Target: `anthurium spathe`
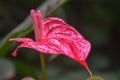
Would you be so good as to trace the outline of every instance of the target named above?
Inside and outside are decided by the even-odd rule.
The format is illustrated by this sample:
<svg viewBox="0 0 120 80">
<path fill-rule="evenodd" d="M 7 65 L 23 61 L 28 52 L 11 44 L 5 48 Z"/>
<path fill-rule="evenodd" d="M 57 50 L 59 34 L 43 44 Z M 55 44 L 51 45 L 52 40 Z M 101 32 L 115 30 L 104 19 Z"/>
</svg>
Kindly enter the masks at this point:
<svg viewBox="0 0 120 80">
<path fill-rule="evenodd" d="M 91 76 L 92 74 L 85 61 L 89 53 L 91 46 L 89 42 L 85 39 L 84 38 L 80 33 L 71 26 L 63 21 L 62 19 L 53 17 L 46 18 L 42 20 L 42 16 L 40 11 L 38 10 L 37 14 L 36 12 L 35 14 L 34 10 L 31 10 L 31 15 L 34 27 L 35 37 L 35 41 L 29 38 L 11 38 L 10 41 L 14 41 L 21 42 L 21 43 L 17 48 L 12 54 L 14 57 L 15 55 L 16 57 L 18 48 L 24 47 L 31 48 L 39 52 L 42 52 L 44 54 L 61 54 L 65 55 L 70 58 L 77 61 L 81 64 L 87 69 Z"/>
</svg>

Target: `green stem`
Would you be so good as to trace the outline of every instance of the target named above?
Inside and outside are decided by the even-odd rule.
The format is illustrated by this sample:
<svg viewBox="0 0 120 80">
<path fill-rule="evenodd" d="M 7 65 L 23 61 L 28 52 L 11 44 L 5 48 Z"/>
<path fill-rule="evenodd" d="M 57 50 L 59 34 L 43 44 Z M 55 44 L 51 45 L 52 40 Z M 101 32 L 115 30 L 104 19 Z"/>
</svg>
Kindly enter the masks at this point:
<svg viewBox="0 0 120 80">
<path fill-rule="evenodd" d="M 41 66 L 42 76 L 42 80 L 46 80 L 46 68 L 45 63 L 44 54 L 40 54 L 40 58 Z"/>
</svg>

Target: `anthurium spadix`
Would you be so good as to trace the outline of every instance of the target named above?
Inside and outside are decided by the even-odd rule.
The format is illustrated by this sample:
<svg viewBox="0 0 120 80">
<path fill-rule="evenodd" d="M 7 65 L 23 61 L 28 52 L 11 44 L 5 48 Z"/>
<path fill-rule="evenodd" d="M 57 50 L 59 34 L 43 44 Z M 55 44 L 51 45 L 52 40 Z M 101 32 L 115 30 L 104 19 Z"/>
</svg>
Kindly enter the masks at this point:
<svg viewBox="0 0 120 80">
<path fill-rule="evenodd" d="M 14 41 L 21 42 L 21 43 L 17 48 L 12 54 L 14 56 L 18 55 L 17 54 L 16 51 L 17 53 L 18 48 L 24 47 L 31 48 L 39 52 L 42 52 L 44 54 L 62 54 L 70 58 L 71 58 L 76 61 L 83 65 L 88 71 L 90 74 L 91 76 L 92 74 L 85 61 L 89 53 L 91 46 L 89 42 L 75 29 L 71 26 L 63 21 L 62 19 L 53 17 L 46 18 L 42 20 L 42 16 L 40 11 L 38 10 L 37 14 L 36 12 L 35 14 L 34 10 L 31 10 L 31 15 L 34 27 L 35 37 L 36 40 L 34 42 L 32 39 L 28 38 L 11 38 L 10 41 Z"/>
</svg>

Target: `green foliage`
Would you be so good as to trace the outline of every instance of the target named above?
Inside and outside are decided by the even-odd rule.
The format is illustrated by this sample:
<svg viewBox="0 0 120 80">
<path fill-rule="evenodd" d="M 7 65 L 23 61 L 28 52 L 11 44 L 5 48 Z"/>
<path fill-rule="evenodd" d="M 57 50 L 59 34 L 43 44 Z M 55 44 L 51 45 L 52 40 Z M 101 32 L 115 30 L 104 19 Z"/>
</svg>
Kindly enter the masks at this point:
<svg viewBox="0 0 120 80">
<path fill-rule="evenodd" d="M 38 72 L 35 68 L 30 65 L 20 61 L 16 60 L 15 59 L 14 64 L 16 67 L 17 73 L 21 74 L 25 76 L 29 76 L 33 77 L 38 80 L 39 79 L 41 78 L 37 76 Z M 16 76 L 17 78 L 17 75 Z"/>
</svg>

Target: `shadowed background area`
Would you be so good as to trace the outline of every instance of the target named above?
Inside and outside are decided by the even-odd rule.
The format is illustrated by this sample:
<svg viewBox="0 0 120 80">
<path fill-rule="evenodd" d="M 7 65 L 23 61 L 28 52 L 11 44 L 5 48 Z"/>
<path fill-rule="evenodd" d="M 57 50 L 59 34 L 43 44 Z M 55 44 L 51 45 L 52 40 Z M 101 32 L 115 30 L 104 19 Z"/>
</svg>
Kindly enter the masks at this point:
<svg viewBox="0 0 120 80">
<path fill-rule="evenodd" d="M 69 24 L 75 27 L 85 38 L 91 42 L 92 46 L 92 48 L 90 54 L 87 59 L 87 62 L 92 71 L 94 75 L 97 75 L 102 77 L 106 80 L 119 80 L 120 76 L 120 62 L 119 58 L 120 54 L 120 46 L 119 48 L 120 42 L 120 28 L 119 23 L 120 15 L 119 17 L 120 11 L 120 1 L 118 0 L 111 1 L 107 0 L 93 0 L 89 1 L 83 0 L 68 0 L 65 4 L 58 8 L 48 16 L 52 16 L 61 18 L 67 22 Z M 4 54 L 8 54 L 4 56 L 1 55 L 2 53 L 0 52 L 0 63 L 0 79 L 4 78 L 3 77 L 7 78 L 11 80 L 19 80 L 25 77 L 32 77 L 39 80 L 41 76 L 38 76 L 41 74 L 40 67 L 39 57 L 39 53 L 33 50 L 24 48 L 18 50 L 18 56 L 14 58 L 10 55 L 16 45 L 15 45 L 10 47 L 12 48 Z M 11 31 L 24 21 L 25 18 L 29 15 L 30 9 L 35 9 L 39 7 L 44 1 L 45 0 L 0 0 L 0 43 L 4 37 Z M 45 55 L 47 68 L 47 78 L 50 80 L 85 80 L 89 75 L 85 69 L 78 63 L 64 56 L 60 55 Z M 30 31 L 32 32 L 25 37 L 30 37 L 34 38 L 34 35 L 32 31 Z M 50 7 L 48 5 L 48 11 L 50 11 Z M 8 75 L 6 71 L 3 70 L 8 70 L 9 74 Z M 2 48 L 1 47 L 2 51 L 7 50 Z M 21 36 L 24 33 L 20 33 Z M 5 67 L 3 67 L 7 65 L 9 66 Z"/>
</svg>

